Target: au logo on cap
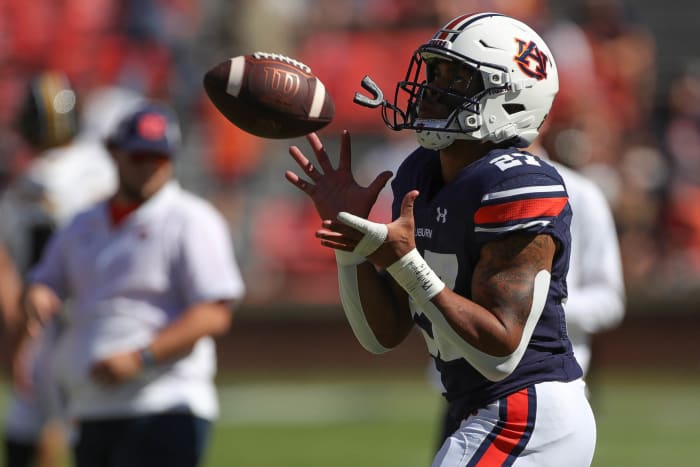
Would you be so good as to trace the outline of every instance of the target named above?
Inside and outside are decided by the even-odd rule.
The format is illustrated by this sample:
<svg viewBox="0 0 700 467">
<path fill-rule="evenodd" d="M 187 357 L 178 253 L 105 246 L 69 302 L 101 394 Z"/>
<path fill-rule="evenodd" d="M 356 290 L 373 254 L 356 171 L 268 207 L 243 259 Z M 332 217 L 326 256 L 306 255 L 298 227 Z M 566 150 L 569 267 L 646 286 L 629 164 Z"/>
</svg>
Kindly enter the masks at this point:
<svg viewBox="0 0 700 467">
<path fill-rule="evenodd" d="M 167 121 L 165 117 L 159 114 L 153 113 L 146 113 L 140 117 L 137 126 L 138 133 L 143 139 L 152 140 L 158 140 L 166 138 L 167 126 Z"/>
</svg>

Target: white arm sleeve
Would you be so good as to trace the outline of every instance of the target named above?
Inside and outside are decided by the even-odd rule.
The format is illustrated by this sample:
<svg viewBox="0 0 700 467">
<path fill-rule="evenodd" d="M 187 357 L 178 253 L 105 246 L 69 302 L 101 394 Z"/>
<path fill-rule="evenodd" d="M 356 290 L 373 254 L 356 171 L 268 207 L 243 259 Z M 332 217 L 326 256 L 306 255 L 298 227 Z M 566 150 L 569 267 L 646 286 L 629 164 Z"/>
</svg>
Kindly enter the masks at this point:
<svg viewBox="0 0 700 467">
<path fill-rule="evenodd" d="M 379 343 L 370 326 L 367 320 L 362 307 L 357 278 L 357 266 L 365 261 L 365 258 L 353 253 L 336 250 L 336 259 L 338 270 L 338 278 L 340 298 L 344 312 L 354 334 L 359 343 L 368 351 L 375 354 L 379 354 L 384 353 L 390 350 Z"/>
<path fill-rule="evenodd" d="M 421 306 L 420 310 L 425 314 L 439 332 L 460 352 L 462 357 L 484 376 L 491 381 L 500 381 L 510 375 L 515 369 L 523 356 L 544 308 L 550 283 L 550 273 L 543 269 L 535 276 L 532 304 L 528 318 L 524 327 L 522 336 L 518 346 L 512 354 L 501 357 L 489 355 L 477 349 L 464 340 L 451 326 L 440 311 L 432 302 L 428 302 Z"/>
</svg>

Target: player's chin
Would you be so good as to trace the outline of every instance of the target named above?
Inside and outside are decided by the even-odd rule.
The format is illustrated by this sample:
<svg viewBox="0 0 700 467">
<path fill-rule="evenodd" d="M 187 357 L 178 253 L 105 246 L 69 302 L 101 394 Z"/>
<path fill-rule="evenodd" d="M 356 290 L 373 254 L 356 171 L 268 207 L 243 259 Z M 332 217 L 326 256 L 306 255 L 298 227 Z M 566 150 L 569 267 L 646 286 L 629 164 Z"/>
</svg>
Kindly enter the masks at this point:
<svg viewBox="0 0 700 467">
<path fill-rule="evenodd" d="M 448 117 L 451 112 L 450 107 L 447 106 L 439 102 L 435 99 L 423 99 L 418 109 L 417 117 L 423 119 L 444 119 Z"/>
<path fill-rule="evenodd" d="M 442 109 L 426 110 L 422 110 L 417 114 L 417 118 L 421 119 L 430 120 L 444 120 L 449 116 L 449 112 L 446 107 Z"/>
</svg>

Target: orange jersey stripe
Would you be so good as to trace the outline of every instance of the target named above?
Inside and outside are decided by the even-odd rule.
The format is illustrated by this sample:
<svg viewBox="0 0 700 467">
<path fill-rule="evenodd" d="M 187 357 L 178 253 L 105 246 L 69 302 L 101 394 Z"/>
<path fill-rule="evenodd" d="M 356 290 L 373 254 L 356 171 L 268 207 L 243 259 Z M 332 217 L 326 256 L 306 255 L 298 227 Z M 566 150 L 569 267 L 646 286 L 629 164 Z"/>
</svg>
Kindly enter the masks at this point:
<svg viewBox="0 0 700 467">
<path fill-rule="evenodd" d="M 474 216 L 474 221 L 476 224 L 499 223 L 516 220 L 541 217 L 550 217 L 557 216 L 563 209 L 567 202 L 568 197 L 559 197 L 555 198 L 544 198 L 520 200 L 482 207 L 477 210 Z"/>
</svg>

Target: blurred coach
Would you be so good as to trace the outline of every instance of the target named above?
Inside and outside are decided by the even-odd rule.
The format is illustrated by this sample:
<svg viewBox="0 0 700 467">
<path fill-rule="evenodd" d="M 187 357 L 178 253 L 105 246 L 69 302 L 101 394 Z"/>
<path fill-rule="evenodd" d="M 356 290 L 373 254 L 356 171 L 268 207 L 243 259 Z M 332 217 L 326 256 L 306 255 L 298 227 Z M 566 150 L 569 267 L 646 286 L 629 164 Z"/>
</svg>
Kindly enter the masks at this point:
<svg viewBox="0 0 700 467">
<path fill-rule="evenodd" d="M 119 182 L 115 196 L 83 213 L 55 235 L 31 276 L 31 281 L 23 303 L 30 318 L 43 322 L 59 311 L 64 300 L 74 301 L 67 329 L 57 349 L 57 369 L 68 399 L 68 410 L 79 426 L 75 455 L 77 467 L 188 467 L 200 465 L 211 421 L 218 416 L 218 403 L 213 380 L 216 369 L 213 337 L 228 332 L 234 307 L 245 293 L 225 220 L 209 203 L 182 189 L 173 178 L 173 160 L 179 144 L 179 128 L 170 110 L 155 103 L 146 103 L 124 119 L 106 144 L 116 164 Z"/>
</svg>

